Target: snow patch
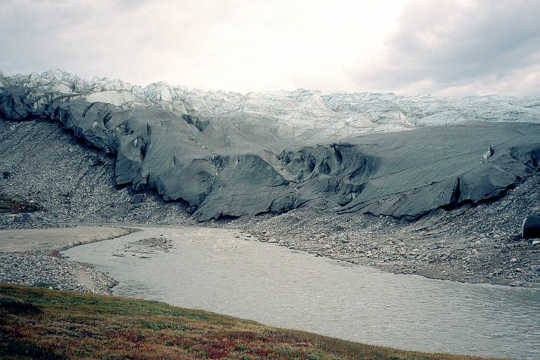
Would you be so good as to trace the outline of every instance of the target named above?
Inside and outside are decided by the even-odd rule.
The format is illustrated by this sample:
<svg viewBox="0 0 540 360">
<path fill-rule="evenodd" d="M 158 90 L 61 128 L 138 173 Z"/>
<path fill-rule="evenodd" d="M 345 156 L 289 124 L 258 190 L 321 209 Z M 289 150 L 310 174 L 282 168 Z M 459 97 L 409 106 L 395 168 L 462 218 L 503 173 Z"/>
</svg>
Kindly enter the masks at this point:
<svg viewBox="0 0 540 360">
<path fill-rule="evenodd" d="M 99 102 L 111 104 L 117 106 L 121 106 L 130 103 L 136 102 L 137 98 L 131 92 L 125 91 L 119 91 L 114 90 L 110 91 L 106 91 L 96 92 L 90 94 L 85 97 L 88 102 Z"/>
</svg>

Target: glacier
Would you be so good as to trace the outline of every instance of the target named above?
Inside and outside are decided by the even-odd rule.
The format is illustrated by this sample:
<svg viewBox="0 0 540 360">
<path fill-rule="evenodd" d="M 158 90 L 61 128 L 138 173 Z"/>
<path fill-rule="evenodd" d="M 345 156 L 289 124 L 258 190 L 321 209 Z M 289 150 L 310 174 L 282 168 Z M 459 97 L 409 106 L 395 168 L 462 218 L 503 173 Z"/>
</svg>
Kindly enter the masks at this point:
<svg viewBox="0 0 540 360">
<path fill-rule="evenodd" d="M 122 81 L 103 78 L 82 79 L 74 74 L 59 70 L 39 74 L 0 76 L 0 87 L 3 83 L 15 82 L 36 93 L 54 93 L 80 97 L 89 102 L 100 102 L 128 109 L 138 106 L 156 106 L 180 114 L 194 114 L 201 117 L 216 118 L 233 116 L 272 123 L 282 137 L 299 136 L 309 139 L 325 139 L 331 135 L 332 139 L 377 132 L 402 131 L 424 126 L 445 126 L 468 121 L 540 123 L 540 96 L 518 97 L 495 95 L 458 97 L 414 96 L 397 95 L 392 93 L 329 93 L 307 90 L 239 93 L 222 91 L 207 91 L 169 85 L 165 82 L 158 82 L 142 87 Z"/>
<path fill-rule="evenodd" d="M 134 191 L 155 190 L 167 201 L 182 201 L 195 218 L 202 221 L 227 217 L 251 216 L 264 213 L 280 213 L 302 206 L 318 205 L 335 212 L 358 212 L 413 220 L 435 209 L 450 209 L 465 203 L 476 203 L 496 199 L 528 177 L 538 174 L 540 154 L 540 97 L 476 96 L 449 98 L 430 96 L 407 96 L 388 93 L 330 93 L 306 90 L 240 93 L 191 89 L 159 82 L 142 87 L 118 80 L 102 78 L 84 79 L 60 69 L 37 74 L 0 75 L 0 117 L 13 121 L 40 119 L 56 122 L 90 145 L 116 157 L 115 178 L 118 185 L 130 185 Z M 481 157 L 491 145 L 494 155 L 487 160 Z"/>
</svg>

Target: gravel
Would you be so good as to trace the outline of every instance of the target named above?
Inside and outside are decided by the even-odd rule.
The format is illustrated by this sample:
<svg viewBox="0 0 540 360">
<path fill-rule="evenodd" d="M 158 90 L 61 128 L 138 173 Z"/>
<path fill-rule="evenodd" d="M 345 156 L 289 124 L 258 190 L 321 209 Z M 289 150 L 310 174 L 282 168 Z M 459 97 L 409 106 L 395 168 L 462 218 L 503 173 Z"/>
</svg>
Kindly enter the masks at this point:
<svg viewBox="0 0 540 360">
<path fill-rule="evenodd" d="M 34 252 L 29 253 L 0 253 L 0 282 L 7 282 L 33 286 L 43 287 L 60 290 L 72 290 L 89 293 L 111 294 L 111 289 L 118 283 L 106 274 L 95 270 L 91 265 L 74 262 L 49 254 Z"/>
<path fill-rule="evenodd" d="M 165 202 L 156 194 L 151 192 L 135 193 L 127 187 L 116 187 L 114 180 L 114 159 L 77 141 L 71 134 L 60 128 L 57 124 L 41 121 L 10 122 L 0 119 L 0 189 L 0 193 L 29 201 L 41 206 L 44 210 L 28 213 L 0 213 L 0 229 L 14 229 L 56 227 L 71 224 L 144 223 L 161 224 L 183 224 L 191 222 L 183 204 L 178 202 Z M 3 177 L 2 173 L 10 173 Z"/>
</svg>

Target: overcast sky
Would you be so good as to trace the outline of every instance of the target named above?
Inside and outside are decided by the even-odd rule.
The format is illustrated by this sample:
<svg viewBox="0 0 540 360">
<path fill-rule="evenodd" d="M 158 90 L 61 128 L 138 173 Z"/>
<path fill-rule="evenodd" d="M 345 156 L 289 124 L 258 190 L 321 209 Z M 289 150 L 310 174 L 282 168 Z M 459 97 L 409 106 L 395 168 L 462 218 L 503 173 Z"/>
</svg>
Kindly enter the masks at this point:
<svg viewBox="0 0 540 360">
<path fill-rule="evenodd" d="M 327 91 L 390 91 L 406 94 L 468 95 L 479 94 L 540 95 L 540 0 L 402 0 L 353 0 L 349 1 L 331 0 L 170 0 L 0 0 L 0 70 L 6 73 L 42 71 L 55 68 L 65 69 L 85 77 L 104 76 L 120 79 L 142 85 L 161 80 L 193 88 L 247 91 L 306 88 Z"/>
</svg>

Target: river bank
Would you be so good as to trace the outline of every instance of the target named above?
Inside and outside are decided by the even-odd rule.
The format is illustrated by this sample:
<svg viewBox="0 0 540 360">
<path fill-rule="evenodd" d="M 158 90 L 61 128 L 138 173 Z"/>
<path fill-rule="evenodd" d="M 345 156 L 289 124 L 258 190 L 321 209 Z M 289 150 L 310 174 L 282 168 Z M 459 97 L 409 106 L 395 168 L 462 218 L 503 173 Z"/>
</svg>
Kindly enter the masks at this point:
<svg viewBox="0 0 540 360">
<path fill-rule="evenodd" d="M 522 219 L 527 215 L 540 214 L 540 175 L 529 179 L 514 189 L 510 189 L 504 197 L 496 201 L 483 203 L 475 206 L 465 204 L 461 207 L 450 211 L 441 209 L 428 214 L 414 222 L 402 221 L 386 216 L 364 216 L 354 213 L 337 214 L 318 209 L 315 204 L 276 216 L 263 215 L 258 217 L 237 219 L 222 225 L 215 225 L 242 229 L 258 240 L 330 258 L 373 267 L 397 274 L 414 274 L 430 278 L 470 283 L 483 283 L 512 286 L 540 288 L 540 244 L 521 238 Z"/>
<path fill-rule="evenodd" d="M 536 329 L 536 323 L 527 325 L 536 290 L 471 285 L 429 280 L 416 276 L 394 275 L 368 268 L 330 260 L 323 256 L 310 256 L 304 253 L 265 243 L 245 230 L 189 226 L 185 227 L 145 227 L 133 234 L 131 229 L 118 229 L 103 227 L 90 227 L 0 232 L 1 249 L 25 251 L 0 252 L 0 282 L 11 282 L 55 289 L 107 294 L 126 296 L 164 301 L 176 305 L 199 308 L 249 319 L 276 326 L 303 329 L 345 339 L 419 350 L 491 355 L 504 354 L 504 349 L 494 350 L 490 333 L 504 331 L 507 346 L 515 339 L 524 345 L 523 328 Z M 75 246 L 59 254 L 56 249 L 75 244 L 66 240 L 73 231 L 80 234 L 76 244 L 88 243 L 83 246 Z M 446 311 L 449 300 L 455 308 L 441 324 L 441 314 Z M 478 338 L 470 344 L 466 329 L 474 328 Z M 394 310 L 398 305 L 410 310 L 397 316 Z M 431 332 L 432 336 L 426 344 L 425 333 Z M 432 347 L 433 340 L 444 346 Z M 525 314 L 525 318 L 516 322 L 515 318 Z M 413 323 L 417 333 L 410 331 Z M 293 309 L 304 309 L 300 314 Z"/>
<path fill-rule="evenodd" d="M 441 210 L 412 223 L 398 221 L 388 217 L 369 217 L 352 214 L 330 214 L 325 211 L 319 211 L 314 207 L 302 208 L 277 216 L 262 215 L 255 217 L 205 223 L 204 227 L 236 229 L 251 239 L 354 264 L 365 265 L 396 274 L 413 274 L 430 278 L 470 283 L 482 283 L 511 286 L 540 288 L 540 245 L 520 238 L 521 214 L 529 212 L 537 200 L 540 187 L 540 178 L 534 178 L 508 193 L 507 197 L 494 203 L 448 211 Z M 12 258 L 4 261 L 5 267 L 28 255 L 20 252 L 31 252 L 40 256 L 38 260 L 45 264 L 51 262 L 47 255 L 53 250 L 60 250 L 83 243 L 78 237 L 92 235 L 92 231 L 88 232 L 79 226 L 72 234 L 72 240 L 49 246 L 46 241 L 42 244 L 28 243 L 23 247 L 0 251 L 10 251 Z M 9 230 L 21 238 L 32 232 L 56 231 L 58 224 L 36 220 L 35 214 L 26 214 L 31 221 L 17 223 L 18 227 L 34 227 L 34 229 L 15 229 L 0 231 L 7 235 Z M 111 227 L 128 227 L 169 226 L 164 224 L 137 223 L 101 224 Z M 95 288 L 107 292 L 114 282 L 105 281 L 106 286 Z M 182 226 L 202 226 L 194 222 L 181 221 Z M 28 272 L 36 271 L 34 267 L 28 266 Z M 96 276 L 90 268 L 85 271 Z M 493 216 L 504 212 L 504 216 Z"/>
<path fill-rule="evenodd" d="M 347 340 L 419 351 L 430 351 L 530 359 L 537 358 L 539 323 L 533 315 L 538 307 L 538 290 L 500 286 L 463 284 L 458 282 L 434 280 L 412 275 L 398 275 L 359 265 L 354 265 L 259 241 L 238 230 L 191 226 L 187 227 L 143 227 L 141 231 L 117 239 L 75 247 L 61 253 L 68 258 L 85 263 L 94 264 L 98 270 L 108 273 L 120 283 L 112 290 L 114 295 L 161 301 L 177 306 L 202 309 L 222 314 L 254 320 L 272 326 L 300 329 Z"/>
<path fill-rule="evenodd" d="M 69 261 L 61 256 L 60 251 L 76 246 L 120 237 L 138 230 L 133 228 L 113 228 L 82 226 L 83 227 L 69 228 L 31 229 L 21 230 L 0 230 L 0 282 L 5 282 L 42 287 L 61 290 L 73 290 L 91 293 L 110 294 L 112 288 L 118 283 L 113 278 L 102 272 L 96 270 L 92 265 Z"/>
<path fill-rule="evenodd" d="M 231 359 L 318 359 L 322 360 L 371 359 L 385 360 L 396 359 L 414 359 L 481 360 L 481 357 L 406 351 L 385 347 L 366 345 L 322 336 L 311 333 L 265 326 L 255 322 L 198 310 L 175 307 L 159 302 L 104 296 L 88 295 L 31 288 L 16 285 L 0 284 L 0 307 L 2 336 L 0 340 L 0 355 L 22 358 L 73 359 L 83 358 L 200 359 L 226 358 Z"/>
</svg>

